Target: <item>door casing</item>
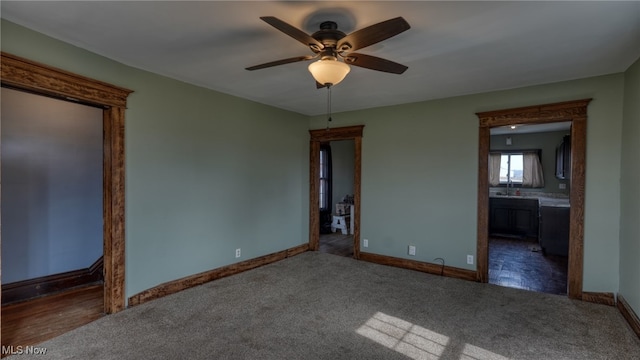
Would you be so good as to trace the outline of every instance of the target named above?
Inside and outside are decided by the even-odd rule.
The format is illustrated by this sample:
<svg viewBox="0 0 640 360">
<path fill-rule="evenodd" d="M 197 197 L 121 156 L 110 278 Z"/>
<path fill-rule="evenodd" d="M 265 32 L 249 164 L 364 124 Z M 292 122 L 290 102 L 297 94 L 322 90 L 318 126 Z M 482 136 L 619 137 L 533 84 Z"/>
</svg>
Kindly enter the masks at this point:
<svg viewBox="0 0 640 360">
<path fill-rule="evenodd" d="M 361 190 L 361 151 L 362 137 L 364 125 L 352 126 L 326 129 L 310 130 L 310 170 L 309 231 L 309 249 L 313 251 L 317 251 L 319 247 L 319 190 L 320 178 L 319 170 L 320 144 L 324 142 L 343 140 L 354 140 L 354 210 L 355 214 L 352 214 L 354 221 L 353 257 L 358 260 L 360 256 L 360 212 Z"/>
<path fill-rule="evenodd" d="M 477 281 L 488 283 L 488 240 L 489 218 L 489 192 L 488 163 L 490 147 L 490 128 L 518 124 L 538 124 L 571 121 L 571 167 L 569 183 L 570 187 L 570 223 L 568 269 L 568 297 L 582 300 L 584 243 L 584 212 L 585 190 L 586 144 L 587 107 L 591 99 L 584 99 L 572 101 L 477 113 L 479 121 L 478 195 L 477 210 Z"/>
<path fill-rule="evenodd" d="M 103 230 L 104 282 L 104 305 L 105 313 L 114 313 L 125 309 L 125 268 L 125 156 L 124 149 L 125 111 L 128 96 L 132 91 L 19 57 L 4 52 L 0 54 L 1 73 L 0 78 L 3 86 L 33 93 L 86 104 L 103 108 Z"/>
</svg>

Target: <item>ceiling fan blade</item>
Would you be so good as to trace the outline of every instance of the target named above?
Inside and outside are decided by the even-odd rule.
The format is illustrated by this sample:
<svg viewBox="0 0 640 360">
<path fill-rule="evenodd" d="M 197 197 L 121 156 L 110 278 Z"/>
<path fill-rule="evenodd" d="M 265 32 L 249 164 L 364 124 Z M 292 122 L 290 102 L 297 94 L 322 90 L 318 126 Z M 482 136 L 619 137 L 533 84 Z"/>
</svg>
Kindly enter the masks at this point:
<svg viewBox="0 0 640 360">
<path fill-rule="evenodd" d="M 301 30 L 275 17 L 271 16 L 264 16 L 259 18 L 272 26 L 307 46 L 321 50 L 324 48 L 324 45 L 320 42 Z"/>
<path fill-rule="evenodd" d="M 245 69 L 250 71 L 255 70 L 271 67 L 286 64 L 296 62 L 310 60 L 317 57 L 317 56 L 308 55 L 306 56 L 301 56 L 290 58 L 278 60 L 270 62 L 249 67 Z"/>
<path fill-rule="evenodd" d="M 409 29 L 411 27 L 403 17 L 399 17 L 378 23 L 356 31 L 349 34 L 340 40 L 337 47 L 338 51 L 354 51 L 371 45 L 399 34 Z"/>
<path fill-rule="evenodd" d="M 388 60 L 381 58 L 373 56 L 363 54 L 353 53 L 344 56 L 345 63 L 352 65 L 370 69 L 385 72 L 397 74 L 401 74 L 405 72 L 408 68 L 407 66 Z"/>
</svg>

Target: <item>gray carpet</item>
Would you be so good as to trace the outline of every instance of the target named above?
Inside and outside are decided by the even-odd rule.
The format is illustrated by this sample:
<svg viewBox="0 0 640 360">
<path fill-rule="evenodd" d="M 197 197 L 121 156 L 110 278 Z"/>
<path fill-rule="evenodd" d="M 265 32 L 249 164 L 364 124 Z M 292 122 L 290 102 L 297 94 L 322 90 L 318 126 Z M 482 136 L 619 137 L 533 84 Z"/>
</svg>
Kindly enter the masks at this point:
<svg viewBox="0 0 640 360">
<path fill-rule="evenodd" d="M 570 300 L 563 296 L 537 293 L 442 277 L 369 263 L 323 253 L 308 252 L 282 261 L 194 288 L 111 315 L 39 345 L 47 348 L 47 356 L 33 356 L 38 359 L 295 359 L 636 359 L 640 359 L 640 341 L 614 307 Z"/>
</svg>

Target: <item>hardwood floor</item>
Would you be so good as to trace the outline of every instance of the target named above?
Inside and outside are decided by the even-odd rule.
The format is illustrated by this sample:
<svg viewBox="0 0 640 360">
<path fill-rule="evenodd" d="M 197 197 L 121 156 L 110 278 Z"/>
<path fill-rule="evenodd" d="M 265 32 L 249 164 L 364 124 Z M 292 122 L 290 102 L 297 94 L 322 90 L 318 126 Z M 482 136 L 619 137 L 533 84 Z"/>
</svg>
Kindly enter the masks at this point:
<svg viewBox="0 0 640 360">
<path fill-rule="evenodd" d="M 567 295 L 567 280 L 568 258 L 563 256 L 543 255 L 536 239 L 524 239 L 490 238 L 489 243 L 489 283 L 507 287 L 517 288 L 539 292 L 563 295 Z"/>
<path fill-rule="evenodd" d="M 339 232 L 328 234 L 320 234 L 319 249 L 320 252 L 332 254 L 347 257 L 353 257 L 353 235 L 344 235 Z"/>
<path fill-rule="evenodd" d="M 34 345 L 57 336 L 98 319 L 104 315 L 104 304 L 103 283 L 69 290 L 35 299 L 2 306 L 2 315 L 1 336 L 3 348 Z M 2 357 L 6 356 L 3 352 Z"/>
</svg>

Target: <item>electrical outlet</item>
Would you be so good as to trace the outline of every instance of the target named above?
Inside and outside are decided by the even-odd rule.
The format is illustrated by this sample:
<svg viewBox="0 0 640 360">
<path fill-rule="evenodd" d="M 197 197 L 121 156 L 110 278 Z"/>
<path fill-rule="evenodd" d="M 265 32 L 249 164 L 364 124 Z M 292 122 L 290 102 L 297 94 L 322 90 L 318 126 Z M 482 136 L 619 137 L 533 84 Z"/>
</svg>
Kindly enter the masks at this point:
<svg viewBox="0 0 640 360">
<path fill-rule="evenodd" d="M 241 249 L 239 248 L 235 250 L 235 257 L 237 258 L 241 257 Z"/>
<path fill-rule="evenodd" d="M 414 256 L 416 255 L 416 247 L 411 245 L 408 248 L 408 254 Z"/>
<path fill-rule="evenodd" d="M 467 264 L 468 264 L 472 265 L 474 262 L 474 256 L 472 255 L 467 255 Z"/>
<path fill-rule="evenodd" d="M 363 239 L 363 247 L 366 247 L 364 248 L 368 247 L 368 239 Z"/>
<path fill-rule="evenodd" d="M 559 183 L 559 189 L 563 189 L 562 190 L 566 189 L 566 184 L 564 183 Z"/>
</svg>

